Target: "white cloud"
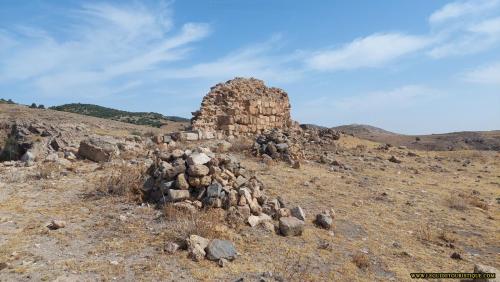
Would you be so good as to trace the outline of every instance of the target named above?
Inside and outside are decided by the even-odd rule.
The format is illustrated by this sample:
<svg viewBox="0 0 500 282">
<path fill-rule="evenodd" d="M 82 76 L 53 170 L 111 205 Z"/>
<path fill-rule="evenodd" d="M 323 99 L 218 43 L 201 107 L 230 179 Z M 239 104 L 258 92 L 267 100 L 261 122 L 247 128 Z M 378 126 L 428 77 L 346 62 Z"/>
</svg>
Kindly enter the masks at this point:
<svg viewBox="0 0 500 282">
<path fill-rule="evenodd" d="M 464 74 L 463 78 L 466 81 L 474 83 L 492 85 L 500 85 L 500 62 L 496 62 L 488 65 L 477 68 Z"/>
<path fill-rule="evenodd" d="M 466 1 L 458 1 L 450 3 L 444 6 L 440 9 L 431 14 L 429 18 L 429 22 L 433 24 L 441 23 L 466 16 L 474 15 L 486 12 L 496 7 L 500 4 L 500 0 L 470 0 Z"/>
<path fill-rule="evenodd" d="M 267 80 L 284 82 L 294 80 L 300 77 L 303 73 L 303 69 L 291 66 L 301 58 L 302 54 L 296 53 L 286 55 L 272 55 L 272 51 L 280 44 L 280 36 L 275 36 L 266 42 L 249 46 L 233 52 L 222 57 L 209 62 L 199 63 L 186 68 L 174 69 L 169 69 L 161 71 L 159 75 L 164 78 L 198 78 L 221 79 L 228 79 L 236 76 L 249 77 L 255 77 Z"/>
<path fill-rule="evenodd" d="M 346 111 L 368 111 L 385 109 L 400 108 L 408 107 L 420 102 L 435 98 L 441 95 L 441 92 L 432 88 L 422 85 L 406 85 L 391 90 L 379 91 L 375 91 L 364 94 L 344 98 L 334 102 L 333 105 L 338 109 Z"/>
<path fill-rule="evenodd" d="M 313 69 L 320 70 L 340 70 L 355 69 L 365 67 L 378 67 L 390 62 L 400 57 L 417 51 L 427 46 L 431 43 L 430 39 L 425 37 L 409 35 L 397 33 L 382 33 L 380 34 L 375 34 L 362 38 L 356 39 L 340 48 L 316 52 L 307 60 L 307 64 Z"/>
<path fill-rule="evenodd" d="M 82 93 L 101 91 L 105 94 L 112 93 L 117 89 L 128 89 L 138 84 L 132 84 L 125 88 L 116 80 L 128 74 L 137 73 L 143 75 L 158 68 L 160 64 L 183 59 L 192 48 L 191 44 L 204 38 L 210 33 L 210 25 L 186 22 L 179 31 L 174 31 L 168 7 L 154 10 L 141 5 L 123 6 L 105 4 L 84 5 L 80 10 L 69 13 L 74 23 L 67 25 L 65 37 L 51 35 L 49 31 L 32 27 L 20 27 L 2 35 L 1 41 L 13 42 L 17 47 L 4 50 L 0 49 L 1 66 L 0 71 L 0 80 L 5 82 L 20 81 L 29 81 L 41 92 L 48 95 L 72 95 L 77 88 Z"/>
<path fill-rule="evenodd" d="M 500 34 L 500 17 L 495 17 L 497 18 L 491 18 L 478 23 L 472 25 L 468 28 L 470 32 L 487 34 L 492 35 L 496 35 Z"/>
</svg>

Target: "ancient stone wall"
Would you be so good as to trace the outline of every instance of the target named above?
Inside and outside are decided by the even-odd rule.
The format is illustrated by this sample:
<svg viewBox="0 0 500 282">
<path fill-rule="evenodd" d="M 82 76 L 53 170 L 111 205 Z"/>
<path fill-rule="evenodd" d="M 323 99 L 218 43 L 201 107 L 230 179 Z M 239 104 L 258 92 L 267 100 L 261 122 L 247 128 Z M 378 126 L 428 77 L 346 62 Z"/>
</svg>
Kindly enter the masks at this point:
<svg viewBox="0 0 500 282">
<path fill-rule="evenodd" d="M 290 105 L 287 93 L 281 89 L 272 87 L 267 87 L 263 81 L 253 78 L 237 78 L 215 85 L 211 90 L 203 99 L 200 110 L 193 113 L 192 126 L 193 130 L 199 130 L 202 134 L 214 135 L 219 138 L 226 136 L 250 135 L 259 134 L 268 129 L 277 128 L 288 128 L 292 126 L 292 121 L 290 117 Z"/>
</svg>

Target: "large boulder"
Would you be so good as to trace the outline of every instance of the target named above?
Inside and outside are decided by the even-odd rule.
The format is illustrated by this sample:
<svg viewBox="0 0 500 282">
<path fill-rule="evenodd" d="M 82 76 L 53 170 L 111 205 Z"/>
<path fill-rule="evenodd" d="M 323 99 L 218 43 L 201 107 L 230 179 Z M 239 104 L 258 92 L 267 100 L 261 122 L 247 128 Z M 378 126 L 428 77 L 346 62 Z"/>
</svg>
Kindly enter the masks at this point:
<svg viewBox="0 0 500 282">
<path fill-rule="evenodd" d="M 298 236 L 302 235 L 304 228 L 304 221 L 299 220 L 295 217 L 283 217 L 279 219 L 279 229 L 281 234 L 285 236 Z"/>
<path fill-rule="evenodd" d="M 206 254 L 208 259 L 213 261 L 217 261 L 221 259 L 234 260 L 232 259 L 236 258 L 237 253 L 235 248 L 232 242 L 226 240 L 214 239 L 208 245 L 205 250 L 206 250 Z"/>
<path fill-rule="evenodd" d="M 119 155 L 119 150 L 117 145 L 111 142 L 101 138 L 91 138 L 86 140 L 81 141 L 78 153 L 81 157 L 97 162 L 105 162 L 110 161 L 114 157 Z"/>
<path fill-rule="evenodd" d="M 496 277 L 494 280 L 493 278 L 489 279 L 479 279 L 473 281 L 486 282 L 500 282 L 500 276 L 499 278 L 500 273 L 497 269 L 493 267 L 480 264 L 475 264 L 474 267 L 474 273 L 482 273 L 480 274 L 489 273 L 496 273 Z"/>
</svg>

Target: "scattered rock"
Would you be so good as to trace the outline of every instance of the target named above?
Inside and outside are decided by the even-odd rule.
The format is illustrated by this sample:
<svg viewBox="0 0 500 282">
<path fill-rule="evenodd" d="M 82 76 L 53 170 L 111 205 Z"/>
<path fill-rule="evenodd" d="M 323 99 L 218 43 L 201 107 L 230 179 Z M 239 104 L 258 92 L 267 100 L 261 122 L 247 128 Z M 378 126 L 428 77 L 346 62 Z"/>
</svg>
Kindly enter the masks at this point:
<svg viewBox="0 0 500 282">
<path fill-rule="evenodd" d="M 450 257 L 453 259 L 458 260 L 462 260 L 462 258 L 460 254 L 456 252 L 453 252 Z"/>
<path fill-rule="evenodd" d="M 21 159 L 20 159 L 21 161 L 26 163 L 33 162 L 35 161 L 35 157 L 33 153 L 29 151 L 26 152 L 26 153 L 22 155 Z"/>
<path fill-rule="evenodd" d="M 102 138 L 91 138 L 81 142 L 79 147 L 78 154 L 83 157 L 96 162 L 106 162 L 111 160 L 115 156 L 119 155 L 119 150 L 116 144 L 114 144 Z"/>
<path fill-rule="evenodd" d="M 226 267 L 229 263 L 229 261 L 227 260 L 228 259 L 222 258 L 218 260 L 218 265 L 221 267 Z"/>
<path fill-rule="evenodd" d="M 258 216 L 252 215 L 248 217 L 247 221 L 251 227 L 254 227 L 263 223 L 267 221 L 272 221 L 272 219 L 269 215 L 262 213 L 264 214 L 262 214 Z"/>
<path fill-rule="evenodd" d="M 305 213 L 301 207 L 300 206 L 296 206 L 298 207 L 295 207 L 290 210 L 291 216 L 295 217 L 300 220 L 305 221 Z"/>
<path fill-rule="evenodd" d="M 173 254 L 181 247 L 176 243 L 172 242 L 167 242 L 164 247 L 164 250 L 166 253 Z"/>
<path fill-rule="evenodd" d="M 205 249 L 208 245 L 210 241 L 207 239 L 197 235 L 190 235 L 188 239 L 186 240 L 186 244 L 188 248 L 188 255 L 195 261 L 199 261 L 203 260 L 206 254 Z"/>
<path fill-rule="evenodd" d="M 219 261 L 217 260 L 223 259 L 232 260 L 236 258 L 237 253 L 235 248 L 232 242 L 225 240 L 215 239 L 210 242 L 206 248 L 207 259 L 214 261 Z"/>
<path fill-rule="evenodd" d="M 394 163 L 398 163 L 398 164 L 402 162 L 402 161 L 394 156 L 391 156 L 389 159 L 389 161 Z"/>
<path fill-rule="evenodd" d="M 473 281 L 484 282 L 500 282 L 500 276 L 499 278 L 500 272 L 500 271 L 493 267 L 485 265 L 479 264 L 475 264 L 474 267 L 474 273 L 494 273 L 496 274 L 496 278 L 494 279 L 483 279 L 475 280 Z"/>
<path fill-rule="evenodd" d="M 315 224 L 322 228 L 326 229 L 330 229 L 332 227 L 333 223 L 333 219 L 330 213 L 325 211 L 322 212 L 316 215 Z"/>
<path fill-rule="evenodd" d="M 304 222 L 294 217 L 283 217 L 279 219 L 279 229 L 281 234 L 285 236 L 299 236 L 303 233 L 304 227 Z"/>
<path fill-rule="evenodd" d="M 62 228 L 64 228 L 66 226 L 66 222 L 61 220 L 52 220 L 51 222 L 47 227 L 52 230 L 56 230 Z"/>
</svg>

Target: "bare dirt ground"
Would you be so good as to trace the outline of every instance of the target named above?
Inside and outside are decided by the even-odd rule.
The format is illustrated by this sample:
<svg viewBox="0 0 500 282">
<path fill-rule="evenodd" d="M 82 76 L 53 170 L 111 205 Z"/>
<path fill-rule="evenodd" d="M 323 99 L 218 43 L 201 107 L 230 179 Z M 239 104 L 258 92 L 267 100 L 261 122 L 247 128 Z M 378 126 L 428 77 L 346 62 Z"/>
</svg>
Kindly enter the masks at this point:
<svg viewBox="0 0 500 282">
<path fill-rule="evenodd" d="M 266 185 L 265 193 L 283 198 L 288 207 L 300 206 L 306 211 L 306 229 L 301 237 L 283 237 L 260 227 L 240 226 L 232 228 L 221 222 L 214 227 L 224 237 L 234 242 L 239 253 L 238 258 L 223 268 L 208 260 L 193 262 L 184 250 L 171 255 L 162 251 L 166 241 L 175 231 L 161 210 L 147 204 L 138 204 L 123 196 L 101 195 L 95 191 L 102 186 L 101 177 L 110 174 L 114 164 L 99 164 L 84 160 L 76 160 L 67 166 L 54 166 L 40 162 L 31 167 L 0 166 L 0 281 L 234 281 L 243 277 L 247 281 L 259 281 L 265 272 L 272 272 L 274 278 L 265 278 L 267 282 L 279 277 L 289 281 L 410 281 L 410 272 L 472 272 L 475 262 L 500 268 L 500 154 L 493 151 L 466 151 L 432 152 L 393 148 L 386 150 L 377 149 L 381 144 L 343 135 L 337 145 L 336 161 L 346 165 L 347 169 L 306 161 L 298 171 L 283 163 L 268 165 L 244 153 L 236 153 L 246 167 L 254 172 Z M 79 120 L 103 134 L 127 134 L 132 130 L 148 130 L 143 127 L 63 113 L 64 118 Z M 314 214 L 331 207 L 336 211 L 333 230 L 318 229 L 313 223 Z M 67 226 L 54 231 L 46 227 L 52 219 L 64 220 Z M 387 161 L 392 156 L 398 157 L 401 163 Z M 44 118 L 59 119 L 63 117 L 48 114 Z M 452 259 L 451 255 L 456 252 L 462 259 Z M 178 144 L 183 147 L 199 144 Z"/>
<path fill-rule="evenodd" d="M 375 127 L 364 125 L 346 125 L 333 128 L 357 137 L 375 142 L 391 144 L 395 146 L 405 146 L 411 149 L 439 151 L 460 150 L 491 150 L 500 151 L 500 130 L 484 131 L 470 131 L 446 133 L 441 134 L 419 135 L 407 135 L 390 132 Z"/>
</svg>

